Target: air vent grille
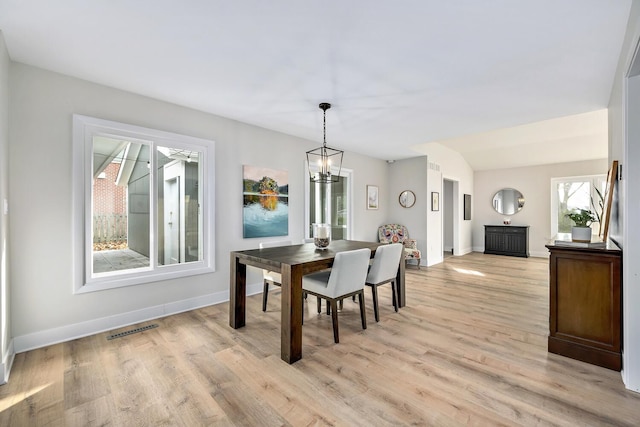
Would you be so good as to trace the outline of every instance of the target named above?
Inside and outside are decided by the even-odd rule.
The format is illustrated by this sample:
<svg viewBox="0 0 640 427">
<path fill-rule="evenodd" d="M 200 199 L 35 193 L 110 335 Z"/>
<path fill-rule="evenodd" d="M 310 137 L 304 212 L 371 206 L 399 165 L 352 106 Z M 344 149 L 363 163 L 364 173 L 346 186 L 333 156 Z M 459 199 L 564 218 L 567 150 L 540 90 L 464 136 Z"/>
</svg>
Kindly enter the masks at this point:
<svg viewBox="0 0 640 427">
<path fill-rule="evenodd" d="M 107 340 L 110 340 L 118 338 L 141 332 L 158 327 L 158 324 L 153 324 L 138 328 L 107 336 Z"/>
</svg>

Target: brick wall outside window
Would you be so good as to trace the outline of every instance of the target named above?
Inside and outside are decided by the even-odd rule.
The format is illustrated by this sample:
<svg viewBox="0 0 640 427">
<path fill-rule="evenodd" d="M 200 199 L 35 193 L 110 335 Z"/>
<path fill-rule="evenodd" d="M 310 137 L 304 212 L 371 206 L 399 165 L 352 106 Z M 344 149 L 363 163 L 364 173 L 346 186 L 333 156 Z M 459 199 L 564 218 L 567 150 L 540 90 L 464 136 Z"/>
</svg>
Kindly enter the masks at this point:
<svg viewBox="0 0 640 427">
<path fill-rule="evenodd" d="M 110 163 L 108 167 L 104 170 L 105 178 L 98 178 L 94 179 L 94 190 L 93 211 L 94 215 L 113 214 L 126 214 L 126 194 L 127 188 L 124 186 L 118 186 L 114 184 L 120 167 L 120 163 Z"/>
</svg>

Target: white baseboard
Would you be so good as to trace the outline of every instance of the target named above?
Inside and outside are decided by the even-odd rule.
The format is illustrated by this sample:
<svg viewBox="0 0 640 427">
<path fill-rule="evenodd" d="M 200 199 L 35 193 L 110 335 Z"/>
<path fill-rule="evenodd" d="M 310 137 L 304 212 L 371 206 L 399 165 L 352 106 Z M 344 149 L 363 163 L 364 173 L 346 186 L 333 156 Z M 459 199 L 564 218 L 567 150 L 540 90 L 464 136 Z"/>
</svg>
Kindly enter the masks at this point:
<svg viewBox="0 0 640 427">
<path fill-rule="evenodd" d="M 550 254 L 548 250 L 544 250 L 546 251 L 531 251 L 530 254 L 531 257 L 548 258 L 550 257 Z"/>
<path fill-rule="evenodd" d="M 465 247 L 467 248 L 455 249 L 454 247 L 454 251 L 453 255 L 456 256 L 462 256 L 471 253 L 475 251 L 475 249 L 471 247 Z"/>
<path fill-rule="evenodd" d="M 11 368 L 15 359 L 14 342 L 15 341 L 11 340 L 8 347 L 7 351 L 3 358 L 2 362 L 0 364 L 0 385 L 8 383 Z"/>
<path fill-rule="evenodd" d="M 35 349 L 123 327 L 207 306 L 223 303 L 229 301 L 229 290 L 173 302 L 115 315 L 50 329 L 15 337 L 12 342 L 14 350 L 13 354 Z M 247 295 L 253 295 L 263 292 L 263 283 L 247 285 Z M 8 377 L 8 371 L 5 376 Z"/>
</svg>

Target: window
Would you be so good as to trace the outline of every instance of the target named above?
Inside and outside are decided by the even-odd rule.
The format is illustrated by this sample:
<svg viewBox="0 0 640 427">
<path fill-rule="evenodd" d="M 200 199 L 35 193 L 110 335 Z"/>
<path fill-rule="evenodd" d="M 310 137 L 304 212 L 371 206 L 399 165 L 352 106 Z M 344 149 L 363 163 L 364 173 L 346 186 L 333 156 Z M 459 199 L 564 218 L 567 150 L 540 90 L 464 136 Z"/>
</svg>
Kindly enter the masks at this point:
<svg viewBox="0 0 640 427">
<path fill-rule="evenodd" d="M 86 292 L 205 273 L 214 271 L 213 236 L 214 142 L 206 140 L 78 115 L 73 116 L 74 179 L 74 255 L 75 292 Z"/>
<path fill-rule="evenodd" d="M 327 184 L 311 183 L 309 177 L 309 173 L 305 173 L 306 181 L 306 192 L 307 198 L 306 209 L 306 237 L 310 237 L 313 235 L 312 224 L 327 222 L 331 224 L 331 236 L 332 240 L 338 240 L 349 239 L 352 231 L 351 218 L 351 202 L 352 186 L 351 181 L 352 171 L 345 169 L 341 169 L 338 182 Z M 336 168 L 335 173 L 339 173 Z M 325 211 L 321 210 L 324 206 Z"/>
<path fill-rule="evenodd" d="M 602 212 L 602 197 L 604 193 L 606 182 L 606 175 L 594 175 L 592 176 L 571 177 L 563 178 L 553 178 L 551 181 L 551 235 L 554 236 L 560 233 L 571 233 L 572 221 L 565 216 L 570 211 L 578 209 L 588 209 L 596 213 L 598 220 Z M 598 228 L 593 228 L 596 233 Z"/>
</svg>

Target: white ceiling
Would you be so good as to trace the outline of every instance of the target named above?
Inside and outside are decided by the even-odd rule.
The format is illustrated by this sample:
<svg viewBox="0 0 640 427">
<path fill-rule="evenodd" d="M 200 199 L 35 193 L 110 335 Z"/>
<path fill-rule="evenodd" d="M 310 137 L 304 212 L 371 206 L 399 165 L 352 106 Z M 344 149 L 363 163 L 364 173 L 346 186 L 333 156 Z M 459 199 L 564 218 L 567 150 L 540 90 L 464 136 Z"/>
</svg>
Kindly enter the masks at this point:
<svg viewBox="0 0 640 427">
<path fill-rule="evenodd" d="M 557 147 L 577 143 L 582 146 L 595 139 L 606 158 L 606 141 L 570 127 L 601 116 L 607 106 L 632 0 L 323 0 L 234 1 L 211 0 L 0 0 L 0 24 L 11 59 L 17 61 L 320 142 L 322 138 L 322 113 L 317 104 L 324 101 L 334 104 L 327 114 L 327 145 L 384 159 L 399 159 L 419 155 L 435 142 L 460 151 L 475 169 L 510 165 L 509 155 L 542 163 L 567 161 Z M 543 121 L 535 129 L 550 149 L 533 149 L 537 141 L 526 138 L 532 128 L 519 126 Z M 563 127 L 552 120 L 570 115 L 566 127 L 567 139 L 554 132 Z"/>
</svg>

